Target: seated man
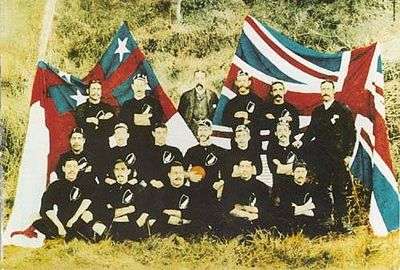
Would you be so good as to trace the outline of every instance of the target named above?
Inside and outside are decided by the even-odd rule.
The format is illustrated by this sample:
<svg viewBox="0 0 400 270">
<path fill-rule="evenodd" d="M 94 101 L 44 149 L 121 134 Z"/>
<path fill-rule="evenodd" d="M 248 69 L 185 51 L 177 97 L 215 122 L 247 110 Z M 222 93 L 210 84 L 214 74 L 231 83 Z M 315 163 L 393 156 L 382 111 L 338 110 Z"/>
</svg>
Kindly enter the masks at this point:
<svg viewBox="0 0 400 270">
<path fill-rule="evenodd" d="M 76 229 L 82 224 L 81 219 L 84 213 L 92 203 L 92 193 L 97 189 L 97 184 L 93 179 L 80 176 L 78 178 L 79 167 L 78 162 L 73 158 L 67 158 L 62 166 L 62 170 L 64 173 L 64 177 L 50 184 L 42 197 L 40 212 L 41 218 L 33 223 L 33 227 L 45 235 L 49 239 L 60 237 L 65 237 L 69 240 L 77 236 Z"/>
<path fill-rule="evenodd" d="M 130 134 L 135 134 L 134 138 L 130 138 L 134 145 L 146 147 L 152 144 L 152 139 L 151 132 L 155 123 L 161 122 L 163 116 L 163 112 L 160 104 L 158 100 L 152 96 L 146 94 L 146 88 L 148 88 L 147 76 L 139 74 L 133 81 L 131 86 L 133 93 L 133 98 L 125 102 L 122 106 L 121 111 L 119 116 L 121 121 L 127 124 Z"/>
<path fill-rule="evenodd" d="M 271 140 L 268 146 L 267 151 L 267 157 L 269 169 L 273 176 L 273 188 L 274 192 L 280 189 L 284 190 L 289 182 L 290 184 L 293 171 L 293 162 L 297 159 L 298 153 L 297 149 L 292 145 L 290 140 L 291 136 L 291 132 L 290 127 L 287 123 L 283 122 L 278 122 L 275 132 L 275 139 Z"/>
<path fill-rule="evenodd" d="M 252 161 L 247 160 L 243 160 L 239 162 L 238 172 L 238 176 L 232 178 L 228 181 L 225 181 L 222 197 L 222 203 L 224 210 L 223 237 L 234 237 L 240 234 L 253 232 L 258 228 L 262 228 L 268 225 L 269 221 L 266 214 L 271 207 L 268 188 L 265 184 L 255 179 Z"/>
<path fill-rule="evenodd" d="M 151 184 L 155 181 L 163 181 L 165 176 L 168 173 L 171 162 L 176 161 L 182 162 L 183 158 L 182 154 L 178 148 L 167 145 L 166 141 L 168 130 L 167 126 L 162 123 L 157 123 L 154 127 L 152 133 L 153 138 L 154 136 L 154 143 L 145 153 L 145 164 L 144 166 L 146 171 L 145 174 L 147 178 Z"/>
<path fill-rule="evenodd" d="M 60 179 L 64 174 L 61 167 L 65 164 L 65 160 L 71 158 L 75 159 L 78 163 L 79 167 L 79 173 L 90 174 L 96 175 L 95 160 L 94 155 L 86 150 L 85 147 L 86 138 L 82 128 L 77 127 L 73 129 L 70 135 L 70 141 L 69 139 L 71 149 L 60 156 L 57 167 L 55 172 L 56 174 L 56 179 Z"/>
<path fill-rule="evenodd" d="M 88 89 L 88 93 L 89 97 L 87 101 L 76 108 L 75 115 L 77 126 L 82 127 L 88 139 L 87 148 L 89 151 L 94 153 L 98 152 L 106 142 L 107 139 L 111 134 L 114 123 L 115 117 L 114 109 L 109 105 L 101 101 L 102 93 L 102 86 L 100 82 L 95 80 L 90 82 Z"/>
<path fill-rule="evenodd" d="M 248 127 L 244 125 L 240 125 L 235 128 L 234 136 L 231 149 L 226 156 L 224 163 L 224 168 L 223 179 L 229 179 L 232 177 L 238 177 L 238 165 L 241 160 L 251 160 L 254 167 L 254 174 L 257 175 L 261 173 L 262 167 L 260 157 L 260 153 L 257 149 L 257 146 L 252 142 L 251 137 L 250 131 Z"/>
<path fill-rule="evenodd" d="M 328 195 L 328 190 L 317 183 L 311 181 L 310 174 L 305 163 L 300 161 L 293 164 L 293 177 L 286 190 L 281 190 L 274 198 L 274 202 L 276 207 L 274 216 L 277 227 L 282 233 L 286 233 L 303 231 L 308 236 L 315 236 L 319 234 L 325 234 L 328 230 L 323 225 L 330 216 L 332 207 L 330 199 Z"/>
<path fill-rule="evenodd" d="M 142 180 L 136 178 L 137 174 L 134 170 L 130 168 L 126 161 L 119 159 L 114 162 L 113 171 L 109 182 L 100 189 L 94 196 L 96 200 L 94 207 L 90 209 L 93 214 L 95 220 L 97 220 L 107 227 L 110 227 L 109 233 L 112 239 L 116 241 L 133 240 L 137 240 L 147 236 L 147 223 L 149 216 L 146 204 L 147 203 L 146 190 L 147 184 Z"/>
</svg>

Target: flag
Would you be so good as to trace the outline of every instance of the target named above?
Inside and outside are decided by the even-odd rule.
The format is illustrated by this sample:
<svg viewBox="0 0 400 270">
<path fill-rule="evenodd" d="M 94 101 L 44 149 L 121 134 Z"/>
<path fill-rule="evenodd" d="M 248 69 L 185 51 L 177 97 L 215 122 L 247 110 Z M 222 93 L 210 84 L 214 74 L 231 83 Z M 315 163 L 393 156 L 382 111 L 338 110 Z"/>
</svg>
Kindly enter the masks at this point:
<svg viewBox="0 0 400 270">
<path fill-rule="evenodd" d="M 139 48 L 125 21 L 114 36 L 110 44 L 103 55 L 100 60 L 84 79 L 85 83 L 95 79 L 102 82 L 104 101 L 117 107 L 120 106 L 125 102 L 133 98 L 133 94 L 131 86 L 134 77 L 139 74 L 146 75 L 151 93 L 160 103 L 164 114 L 164 120 L 168 128 L 167 144 L 177 147 L 184 153 L 190 147 L 198 142 L 190 130 L 182 117 L 177 111 L 174 105 L 161 86 L 151 66 Z"/>
<path fill-rule="evenodd" d="M 32 222 L 38 218 L 42 195 L 50 181 L 51 172 L 55 170 L 59 156 L 69 148 L 69 134 L 75 125 L 75 120 L 72 113 L 77 106 L 86 101 L 85 86 L 78 78 L 40 61 L 37 66 L 32 92 L 27 131 L 19 173 L 16 195 L 12 212 L 4 234 L 3 245 L 11 244 L 29 247 L 39 247 L 43 244 L 44 236 L 40 234 L 36 237 L 26 237 L 23 233 L 10 237 L 12 233 L 26 229 Z"/>
<path fill-rule="evenodd" d="M 100 80 L 102 84 L 102 100 L 116 108 L 134 96 L 131 88 L 132 78 L 138 74 L 146 75 L 150 90 L 160 103 L 163 110 L 168 131 L 167 144 L 178 147 L 183 153 L 190 147 L 197 144 L 197 140 L 160 85 L 150 65 L 137 45 L 125 22 L 124 22 L 116 33 L 101 59 L 83 80 L 81 80 L 42 61 L 38 65 L 32 91 L 31 104 L 28 127 L 19 174 L 17 190 L 12 212 L 4 234 L 3 245 L 15 245 L 29 247 L 39 247 L 43 245 L 44 236 L 40 234 L 32 234 L 29 228 L 33 221 L 39 218 L 39 213 L 42 195 L 49 183 L 53 180 L 52 173 L 56 168 L 59 156 L 69 149 L 69 134 L 76 125 L 73 113 L 76 107 L 87 101 L 86 85 L 92 80 Z"/>
<path fill-rule="evenodd" d="M 312 110 L 321 103 L 320 90 L 320 83 L 324 80 L 330 80 L 334 81 L 336 92 L 335 99 L 349 106 L 355 117 L 355 124 L 357 131 L 357 142 L 353 153 L 351 170 L 353 174 L 372 189 L 370 216 L 370 223 L 376 235 L 384 235 L 388 232 L 399 228 L 399 195 L 389 150 L 389 143 L 385 119 L 385 109 L 383 95 L 383 73 L 379 45 L 375 44 L 350 51 L 344 51 L 333 53 L 322 53 L 303 46 L 263 23 L 250 16 L 246 16 L 239 43 L 221 93 L 221 97 L 213 119 L 214 129 L 213 137 L 216 143 L 223 147 L 228 148 L 231 129 L 222 125 L 222 117 L 225 107 L 229 100 L 235 97 L 236 93 L 233 86 L 240 69 L 251 75 L 252 84 L 251 88 L 254 93 L 265 100 L 268 95 L 271 84 L 276 81 L 284 82 L 288 90 L 285 99 L 300 111 L 300 127 L 304 128 L 310 123 Z M 263 158 L 264 175 L 269 173 L 265 155 Z"/>
</svg>

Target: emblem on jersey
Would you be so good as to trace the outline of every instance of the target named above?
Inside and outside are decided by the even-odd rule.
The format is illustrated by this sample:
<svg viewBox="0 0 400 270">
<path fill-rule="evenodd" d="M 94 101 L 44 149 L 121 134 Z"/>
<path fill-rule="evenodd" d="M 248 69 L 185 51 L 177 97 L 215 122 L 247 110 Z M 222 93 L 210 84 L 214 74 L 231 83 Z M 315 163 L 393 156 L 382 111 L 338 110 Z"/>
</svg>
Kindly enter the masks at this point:
<svg viewBox="0 0 400 270">
<path fill-rule="evenodd" d="M 129 189 L 127 189 L 124 193 L 122 197 L 122 202 L 123 204 L 127 204 L 131 203 L 131 202 L 133 198 L 133 194 L 131 190 Z"/>
<path fill-rule="evenodd" d="M 340 117 L 338 114 L 334 114 L 330 120 L 333 125 L 336 123 L 337 119 L 341 118 Z"/>
<path fill-rule="evenodd" d="M 145 103 L 144 105 L 143 103 L 142 109 L 142 113 L 143 113 L 147 114 L 152 113 L 152 106 L 148 105 L 150 104 Z"/>
<path fill-rule="evenodd" d="M 189 196 L 188 196 L 184 194 L 180 197 L 180 198 L 178 206 L 180 210 L 181 209 L 182 210 L 187 208 L 189 203 Z"/>
<path fill-rule="evenodd" d="M 125 157 L 125 161 L 129 164 L 127 165 L 133 165 L 136 161 L 136 157 L 134 153 L 130 153 Z"/>
<path fill-rule="evenodd" d="M 75 201 L 79 199 L 81 193 L 79 188 L 74 186 L 73 186 L 70 192 L 70 201 Z"/>
<path fill-rule="evenodd" d="M 99 118 L 105 115 L 105 112 L 102 110 L 101 110 L 96 114 L 96 118 Z"/>
<path fill-rule="evenodd" d="M 281 115 L 279 119 L 281 122 L 285 123 L 289 123 L 293 120 L 291 116 L 291 113 L 286 109 L 284 109 L 281 113 Z"/>
<path fill-rule="evenodd" d="M 253 193 L 252 192 L 249 198 L 249 205 L 253 207 L 254 207 L 257 201 L 256 195 Z"/>
<path fill-rule="evenodd" d="M 294 163 L 297 157 L 296 154 L 295 154 L 291 151 L 290 151 L 287 156 L 287 164 Z"/>
<path fill-rule="evenodd" d="M 248 113 L 253 113 L 255 109 L 255 103 L 253 101 L 249 101 L 247 104 L 246 109 Z"/>
<path fill-rule="evenodd" d="M 206 157 L 205 161 L 205 165 L 207 166 L 211 166 L 215 165 L 218 159 L 213 153 L 209 153 Z"/>
<path fill-rule="evenodd" d="M 85 170 L 85 169 L 88 165 L 88 162 L 86 158 L 87 157 L 83 157 L 79 159 L 78 162 L 78 166 L 80 171 Z"/>
<path fill-rule="evenodd" d="M 164 151 L 163 154 L 163 162 L 164 164 L 168 164 L 172 162 L 174 160 L 174 156 L 171 152 L 167 151 Z"/>
</svg>

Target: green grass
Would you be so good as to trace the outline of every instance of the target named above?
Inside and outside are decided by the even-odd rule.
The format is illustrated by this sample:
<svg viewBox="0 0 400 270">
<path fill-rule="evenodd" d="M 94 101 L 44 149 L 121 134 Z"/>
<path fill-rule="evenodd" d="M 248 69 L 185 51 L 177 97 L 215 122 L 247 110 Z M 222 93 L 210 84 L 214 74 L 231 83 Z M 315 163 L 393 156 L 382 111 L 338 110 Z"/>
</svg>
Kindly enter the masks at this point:
<svg viewBox="0 0 400 270">
<path fill-rule="evenodd" d="M 209 87 L 218 92 L 229 69 L 245 15 L 251 14 L 300 42 L 318 50 L 334 52 L 344 47 L 353 48 L 376 41 L 384 42 L 400 36 L 400 21 L 392 22 L 391 1 L 366 0 L 350 1 L 297 1 L 227 0 L 183 0 L 183 25 L 172 25 L 168 0 L 133 1 L 101 0 L 86 0 L 66 1 L 58 0 L 53 34 L 45 57 L 48 62 L 66 71 L 82 77 L 92 68 L 108 44 L 115 31 L 123 20 L 127 21 L 138 42 L 153 66 L 161 84 L 175 103 L 179 100 L 180 93 L 192 86 L 192 72 L 201 67 L 209 71 Z M 399 232 L 384 238 L 376 238 L 366 229 L 368 200 L 364 190 L 358 185 L 350 200 L 352 223 L 358 228 L 354 236 L 340 236 L 334 235 L 314 240 L 309 240 L 300 235 L 281 239 L 271 237 L 267 234 L 258 234 L 251 245 L 240 245 L 237 240 L 221 242 L 206 238 L 191 243 L 178 241 L 172 238 L 152 238 L 140 243 L 115 244 L 108 242 L 93 245 L 77 242 L 65 244 L 61 241 L 49 241 L 44 248 L 35 250 L 12 247 L 5 247 L 5 259 L 2 265 L 5 269 L 63 269 L 80 268 L 84 269 L 103 268 L 201 269 L 268 268 L 272 269 L 287 268 L 350 268 L 395 269 L 399 267 Z M 32 80 L 34 73 L 42 14 L 45 1 L 17 1 L 2 1 L 1 32 L 0 48 L 2 53 L 1 104 L 1 122 L 5 131 L 1 159 L 1 164 L 5 171 L 3 188 L 4 204 L 3 218 L 7 219 L 14 200 L 18 170 L 26 129 Z M 398 179 L 400 168 L 400 59 L 392 57 L 390 51 L 398 50 L 399 46 L 392 47 L 384 58 L 385 70 L 385 96 L 392 155 Z"/>
</svg>

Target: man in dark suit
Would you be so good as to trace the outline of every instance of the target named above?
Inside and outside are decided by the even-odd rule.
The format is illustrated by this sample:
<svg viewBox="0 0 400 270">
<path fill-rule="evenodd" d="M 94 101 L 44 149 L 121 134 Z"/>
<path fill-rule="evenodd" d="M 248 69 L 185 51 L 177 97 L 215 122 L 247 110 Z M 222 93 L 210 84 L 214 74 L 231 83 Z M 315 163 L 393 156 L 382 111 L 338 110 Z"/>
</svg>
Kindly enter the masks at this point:
<svg viewBox="0 0 400 270">
<path fill-rule="evenodd" d="M 205 88 L 205 84 L 206 72 L 203 70 L 196 70 L 194 73 L 194 77 L 196 86 L 192 89 L 183 93 L 180 99 L 178 110 L 194 134 L 196 134 L 197 128 L 197 122 L 200 120 L 209 119 L 213 119 L 214 112 L 217 106 L 218 102 L 218 98 L 216 94 L 212 91 Z"/>
<path fill-rule="evenodd" d="M 318 178 L 327 185 L 331 184 L 333 188 L 334 204 L 334 211 L 336 226 L 338 231 L 345 232 L 349 231 L 350 227 L 344 224 L 344 218 L 347 214 L 346 191 L 346 187 L 351 181 L 350 175 L 348 169 L 355 142 L 356 135 L 352 113 L 347 106 L 335 100 L 335 84 L 331 81 L 323 81 L 321 84 L 321 93 L 323 104 L 314 109 L 312 115 L 311 122 L 301 141 L 293 143 L 298 147 L 304 144 L 308 148 L 305 157 L 318 168 L 317 170 Z"/>
</svg>

